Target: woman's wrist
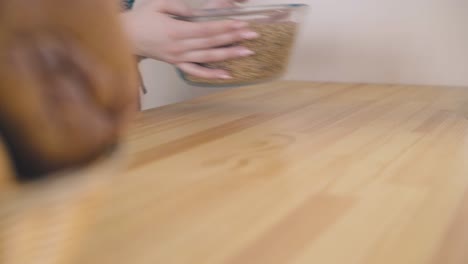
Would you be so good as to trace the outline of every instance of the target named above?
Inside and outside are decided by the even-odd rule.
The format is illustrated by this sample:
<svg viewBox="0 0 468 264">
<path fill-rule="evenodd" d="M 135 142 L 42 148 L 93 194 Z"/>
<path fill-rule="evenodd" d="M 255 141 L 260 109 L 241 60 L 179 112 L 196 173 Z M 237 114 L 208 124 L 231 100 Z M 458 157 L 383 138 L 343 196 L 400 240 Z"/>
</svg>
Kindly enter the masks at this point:
<svg viewBox="0 0 468 264">
<path fill-rule="evenodd" d="M 120 17 L 124 31 L 125 31 L 130 42 L 132 47 L 132 52 L 135 57 L 139 61 L 143 60 L 145 57 L 142 52 L 138 47 L 138 31 L 136 30 L 135 21 L 135 17 L 133 13 L 135 11 L 131 10 L 127 10 L 127 11 L 120 14 Z"/>
</svg>

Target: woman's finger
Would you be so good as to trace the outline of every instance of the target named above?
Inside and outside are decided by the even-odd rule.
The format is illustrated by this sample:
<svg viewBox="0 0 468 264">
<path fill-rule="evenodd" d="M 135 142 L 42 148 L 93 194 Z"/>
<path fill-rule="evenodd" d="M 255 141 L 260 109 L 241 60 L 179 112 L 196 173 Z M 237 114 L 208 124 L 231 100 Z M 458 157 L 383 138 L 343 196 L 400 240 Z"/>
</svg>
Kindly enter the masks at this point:
<svg viewBox="0 0 468 264">
<path fill-rule="evenodd" d="M 191 8 L 182 1 L 176 0 L 164 0 L 162 1 L 156 1 L 156 5 L 155 8 L 157 12 L 165 13 L 167 14 L 181 16 L 190 16 L 191 14 Z"/>
<path fill-rule="evenodd" d="M 220 21 L 198 22 L 191 22 L 179 20 L 174 19 L 171 24 L 171 29 L 170 34 L 173 39 L 179 40 L 197 38 L 205 38 L 210 37 L 221 34 L 247 28 L 249 23 L 242 21 L 228 20 Z"/>
<path fill-rule="evenodd" d="M 212 48 L 219 47 L 232 44 L 243 40 L 256 39 L 259 35 L 255 32 L 250 30 L 245 29 L 239 30 L 232 32 L 216 35 L 212 37 L 207 38 L 203 38 L 189 39 L 181 41 L 180 44 L 183 50 L 196 50 Z"/>
<path fill-rule="evenodd" d="M 181 63 L 176 65 L 179 69 L 188 74 L 194 76 L 201 78 L 208 79 L 229 79 L 231 78 L 228 72 L 218 69 L 212 69 L 201 66 L 194 63 Z"/>
<path fill-rule="evenodd" d="M 207 8 L 224 8 L 236 6 L 235 2 L 239 3 L 243 3 L 248 1 L 246 0 L 212 0 L 202 7 Z"/>
<path fill-rule="evenodd" d="M 233 46 L 235 47 L 219 48 L 203 50 L 196 50 L 188 52 L 182 55 L 181 61 L 200 63 L 205 63 L 221 61 L 242 57 L 252 56 L 254 52 L 244 47 L 240 46 Z"/>
</svg>

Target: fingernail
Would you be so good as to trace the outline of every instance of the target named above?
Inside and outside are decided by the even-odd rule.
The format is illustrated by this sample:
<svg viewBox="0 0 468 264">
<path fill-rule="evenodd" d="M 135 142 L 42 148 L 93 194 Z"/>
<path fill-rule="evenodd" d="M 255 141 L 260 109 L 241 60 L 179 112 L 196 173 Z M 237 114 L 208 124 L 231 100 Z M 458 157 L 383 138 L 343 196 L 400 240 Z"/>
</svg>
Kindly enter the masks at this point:
<svg viewBox="0 0 468 264">
<path fill-rule="evenodd" d="M 243 21 L 237 21 L 233 23 L 232 26 L 235 29 L 239 29 L 244 28 L 248 26 L 248 23 Z"/>
<path fill-rule="evenodd" d="M 218 76 L 222 79 L 232 79 L 232 77 L 230 75 L 226 74 L 222 74 Z"/>
<path fill-rule="evenodd" d="M 260 35 L 256 32 L 252 31 L 247 31 L 249 32 L 244 32 L 240 35 L 244 38 L 247 39 L 253 39 L 258 37 Z"/>
<path fill-rule="evenodd" d="M 239 51 L 239 55 L 242 56 L 249 56 L 254 54 L 255 52 L 251 50 L 247 49 L 242 49 Z"/>
</svg>

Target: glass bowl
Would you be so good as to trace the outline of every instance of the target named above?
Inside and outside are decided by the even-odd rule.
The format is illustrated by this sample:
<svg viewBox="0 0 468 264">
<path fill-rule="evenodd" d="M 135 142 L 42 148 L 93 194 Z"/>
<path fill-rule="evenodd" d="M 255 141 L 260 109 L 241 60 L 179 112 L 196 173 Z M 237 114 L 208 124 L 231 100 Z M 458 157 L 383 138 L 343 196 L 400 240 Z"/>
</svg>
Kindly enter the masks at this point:
<svg viewBox="0 0 468 264">
<path fill-rule="evenodd" d="M 175 17 L 178 19 L 193 22 L 197 22 L 223 20 L 236 20 L 245 21 L 249 23 L 251 29 L 257 32 L 260 36 L 255 39 L 242 41 L 231 45 L 241 45 L 255 52 L 255 55 L 218 62 L 200 64 L 201 66 L 225 70 L 231 75 L 232 79 L 206 79 L 193 76 L 177 69 L 179 76 L 187 83 L 194 86 L 213 87 L 227 87 L 248 85 L 270 81 L 280 78 L 285 72 L 288 66 L 291 53 L 300 27 L 308 7 L 306 4 L 283 4 L 281 5 L 269 5 L 245 7 L 239 7 L 219 9 L 206 9 L 196 10 L 192 16 L 188 17 Z"/>
</svg>

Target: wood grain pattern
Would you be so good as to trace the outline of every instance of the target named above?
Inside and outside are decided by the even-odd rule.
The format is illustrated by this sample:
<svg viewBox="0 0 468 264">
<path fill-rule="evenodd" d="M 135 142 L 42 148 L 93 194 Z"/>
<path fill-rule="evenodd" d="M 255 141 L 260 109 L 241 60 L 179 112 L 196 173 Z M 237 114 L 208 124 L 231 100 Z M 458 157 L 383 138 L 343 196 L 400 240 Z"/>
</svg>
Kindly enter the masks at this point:
<svg viewBox="0 0 468 264">
<path fill-rule="evenodd" d="M 468 239 L 466 224 L 468 220 L 468 92 L 467 88 L 292 82 L 278 82 L 269 84 L 230 90 L 194 100 L 143 112 L 135 122 L 129 141 L 133 161 L 127 171 L 115 176 L 100 188 L 99 207 L 93 199 L 83 199 L 83 214 L 89 213 L 88 203 L 94 204 L 88 227 L 79 231 L 82 244 L 73 248 L 75 263 L 174 263 L 235 264 L 240 263 L 347 264 L 468 264 L 468 256 L 465 252 Z"/>
</svg>

